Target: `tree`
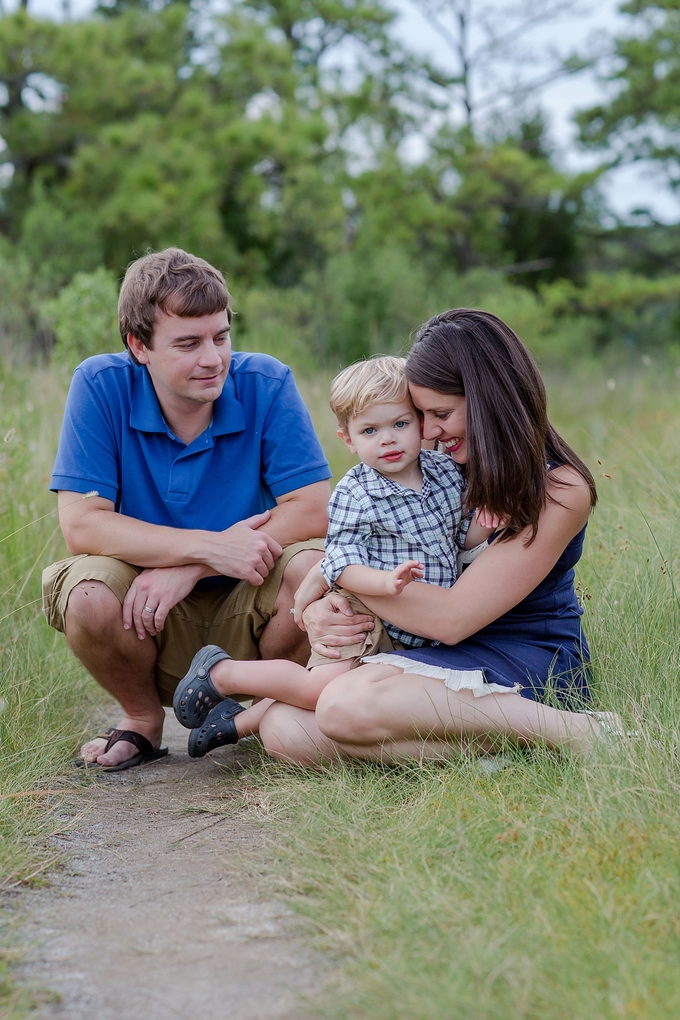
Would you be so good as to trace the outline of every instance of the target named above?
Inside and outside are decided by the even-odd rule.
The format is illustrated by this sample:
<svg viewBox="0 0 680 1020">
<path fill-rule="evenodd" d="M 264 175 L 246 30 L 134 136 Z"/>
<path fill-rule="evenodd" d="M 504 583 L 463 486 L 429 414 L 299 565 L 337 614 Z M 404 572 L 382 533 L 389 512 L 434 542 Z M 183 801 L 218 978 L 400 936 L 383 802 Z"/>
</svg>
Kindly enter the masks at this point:
<svg viewBox="0 0 680 1020">
<path fill-rule="evenodd" d="M 501 4 L 487 0 L 411 0 L 443 42 L 451 58 L 451 64 L 445 68 L 424 62 L 422 70 L 433 85 L 444 92 L 444 105 L 461 111 L 463 123 L 471 130 L 479 127 L 479 116 L 504 107 L 521 105 L 559 77 L 580 71 L 586 63 L 573 56 L 567 59 L 555 50 L 537 53 L 530 43 L 531 33 L 542 25 L 553 24 L 577 7 L 577 0 L 513 0 Z M 533 68 L 529 74 L 523 73 L 526 66 Z"/>
<path fill-rule="evenodd" d="M 581 141 L 592 149 L 607 150 L 609 166 L 641 160 L 652 160 L 664 170 L 669 185 L 674 189 L 680 188 L 680 0 L 631 0 L 620 9 L 632 18 L 630 33 L 615 39 L 603 62 L 602 79 L 614 87 L 614 97 L 578 114 Z"/>
</svg>

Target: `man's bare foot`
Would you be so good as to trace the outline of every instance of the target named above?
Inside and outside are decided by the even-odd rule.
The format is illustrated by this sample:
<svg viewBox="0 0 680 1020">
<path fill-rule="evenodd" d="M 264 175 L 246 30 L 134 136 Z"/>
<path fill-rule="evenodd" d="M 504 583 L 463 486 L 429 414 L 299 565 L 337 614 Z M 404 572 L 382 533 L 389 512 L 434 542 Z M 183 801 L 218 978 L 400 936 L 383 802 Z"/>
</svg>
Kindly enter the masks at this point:
<svg viewBox="0 0 680 1020">
<path fill-rule="evenodd" d="M 113 745 L 108 754 L 103 754 L 107 741 L 104 737 L 98 737 L 82 745 L 80 755 L 84 762 L 89 764 L 96 763 L 106 767 L 114 766 L 135 756 L 139 753 L 139 749 L 132 743 L 122 740 Z M 164 717 L 164 713 L 158 720 L 151 721 L 129 717 L 123 717 L 119 724 L 118 729 L 135 731 L 148 739 L 154 748 L 159 748 L 161 741 Z"/>
</svg>

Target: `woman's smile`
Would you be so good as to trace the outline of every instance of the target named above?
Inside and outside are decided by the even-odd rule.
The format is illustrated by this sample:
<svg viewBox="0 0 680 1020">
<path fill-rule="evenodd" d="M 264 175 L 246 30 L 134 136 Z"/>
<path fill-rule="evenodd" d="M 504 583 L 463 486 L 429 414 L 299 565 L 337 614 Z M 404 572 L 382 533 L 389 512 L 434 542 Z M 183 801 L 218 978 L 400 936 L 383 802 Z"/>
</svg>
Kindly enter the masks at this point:
<svg viewBox="0 0 680 1020">
<path fill-rule="evenodd" d="M 414 404 L 422 414 L 423 432 L 423 439 L 440 443 L 451 457 L 459 464 L 467 464 L 467 445 L 466 441 L 467 419 L 466 396 L 445 394 L 411 383 L 409 387 Z"/>
</svg>

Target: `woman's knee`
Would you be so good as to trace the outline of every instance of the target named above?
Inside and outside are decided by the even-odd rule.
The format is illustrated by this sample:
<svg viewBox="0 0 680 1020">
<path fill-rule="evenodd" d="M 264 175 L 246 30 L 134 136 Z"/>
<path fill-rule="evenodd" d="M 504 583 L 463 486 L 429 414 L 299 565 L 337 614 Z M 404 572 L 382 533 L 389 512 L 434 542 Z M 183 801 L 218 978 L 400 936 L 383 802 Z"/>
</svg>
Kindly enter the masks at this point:
<svg viewBox="0 0 680 1020">
<path fill-rule="evenodd" d="M 280 703 L 276 703 L 267 710 L 260 723 L 259 734 L 266 751 L 271 757 L 290 763 L 308 765 L 318 764 L 322 754 L 314 739 L 314 717 L 313 713 Z"/>
<path fill-rule="evenodd" d="M 321 692 L 316 709 L 316 721 L 319 728 L 326 737 L 341 744 L 360 744 L 373 742 L 376 738 L 375 728 L 376 714 L 372 686 L 353 671 L 332 681 Z"/>
</svg>

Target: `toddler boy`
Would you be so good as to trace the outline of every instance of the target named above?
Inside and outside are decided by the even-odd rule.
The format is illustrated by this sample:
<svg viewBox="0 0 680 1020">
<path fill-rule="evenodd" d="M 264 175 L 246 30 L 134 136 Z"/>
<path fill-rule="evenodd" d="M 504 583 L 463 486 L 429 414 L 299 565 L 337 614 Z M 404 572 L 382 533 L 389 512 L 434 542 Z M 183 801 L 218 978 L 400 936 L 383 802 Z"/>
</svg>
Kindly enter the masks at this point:
<svg viewBox="0 0 680 1020">
<path fill-rule="evenodd" d="M 357 597 L 363 595 L 398 596 L 411 581 L 449 587 L 457 578 L 456 557 L 465 545 L 483 541 L 490 532 L 470 523 L 462 508 L 464 479 L 460 469 L 449 456 L 421 448 L 421 423 L 409 395 L 402 357 L 379 357 L 347 367 L 332 382 L 330 404 L 338 420 L 338 435 L 362 461 L 339 481 L 328 506 L 329 525 L 321 571 L 329 587 L 342 590 L 357 613 L 370 613 Z M 240 737 L 255 732 L 269 703 L 268 699 L 245 710 L 229 696 L 237 693 L 277 700 L 312 711 L 325 684 L 371 654 L 424 645 L 426 641 L 376 618 L 374 629 L 355 644 L 341 648 L 341 658 L 331 660 L 313 652 L 307 668 L 286 660 L 235 661 L 215 645 L 200 650 L 175 694 L 174 705 L 179 722 L 192 729 L 188 753 L 196 758 L 225 743 L 235 743 Z"/>
</svg>

